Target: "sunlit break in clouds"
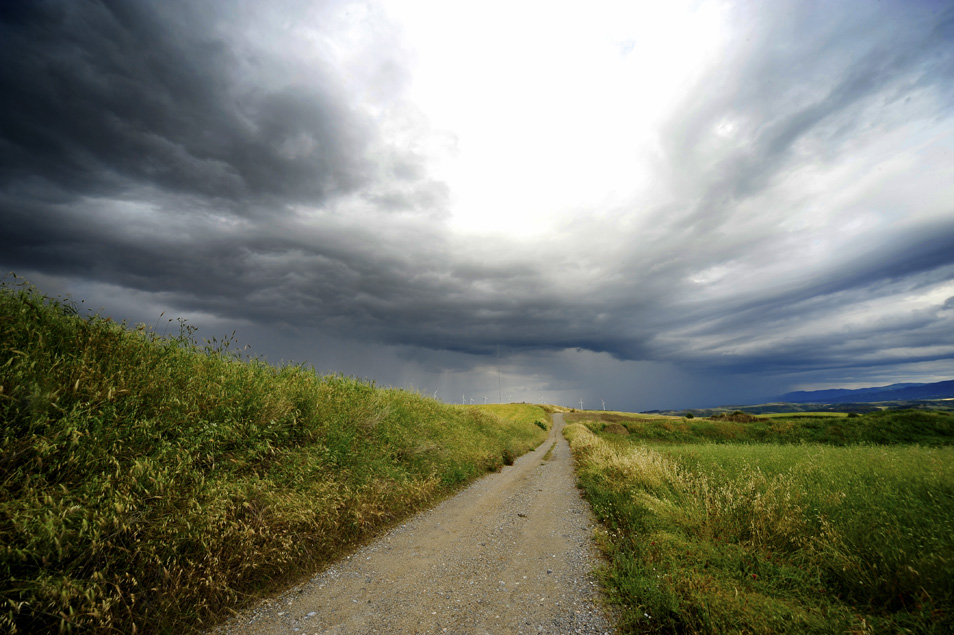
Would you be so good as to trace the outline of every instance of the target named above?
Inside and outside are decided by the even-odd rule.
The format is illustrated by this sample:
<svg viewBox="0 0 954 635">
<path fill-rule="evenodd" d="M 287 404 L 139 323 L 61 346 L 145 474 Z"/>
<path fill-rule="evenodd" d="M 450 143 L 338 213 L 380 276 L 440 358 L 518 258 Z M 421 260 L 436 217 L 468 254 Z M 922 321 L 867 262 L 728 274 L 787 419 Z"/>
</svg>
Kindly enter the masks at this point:
<svg viewBox="0 0 954 635">
<path fill-rule="evenodd" d="M 948 2 L 435 3 L 431 2 L 48 2 L 0 4 L 0 264 L 52 294 L 69 294 L 118 319 L 156 324 L 160 314 L 186 317 L 206 338 L 232 331 L 272 363 L 293 361 L 434 394 L 447 401 L 536 401 L 630 410 L 757 402 L 791 390 L 954 379 L 954 7 Z"/>
</svg>

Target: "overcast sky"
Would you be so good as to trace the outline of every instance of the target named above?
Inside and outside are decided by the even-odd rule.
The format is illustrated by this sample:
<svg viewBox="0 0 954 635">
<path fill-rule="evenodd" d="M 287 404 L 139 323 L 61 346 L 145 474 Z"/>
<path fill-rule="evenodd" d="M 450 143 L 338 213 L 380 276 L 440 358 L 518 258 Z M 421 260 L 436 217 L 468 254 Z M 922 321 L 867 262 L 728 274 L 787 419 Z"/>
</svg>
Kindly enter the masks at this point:
<svg viewBox="0 0 954 635">
<path fill-rule="evenodd" d="M 634 410 L 759 402 L 790 390 L 954 379 L 954 3 L 949 1 L 581 2 L 430 2 L 50 0 L 0 3 L 0 268 L 25 276 L 51 295 L 67 293 L 116 318 L 163 327 L 169 317 L 185 317 L 208 339 L 237 329 L 239 341 L 274 363 L 293 361 L 433 394 L 446 401 L 535 401 Z"/>
</svg>

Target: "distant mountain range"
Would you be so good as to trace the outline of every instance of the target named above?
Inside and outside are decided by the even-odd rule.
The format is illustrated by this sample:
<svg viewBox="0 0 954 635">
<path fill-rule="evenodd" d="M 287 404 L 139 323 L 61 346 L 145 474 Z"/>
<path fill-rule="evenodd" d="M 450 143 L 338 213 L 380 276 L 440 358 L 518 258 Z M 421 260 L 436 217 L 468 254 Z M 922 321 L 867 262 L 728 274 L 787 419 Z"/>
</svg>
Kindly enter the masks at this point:
<svg viewBox="0 0 954 635">
<path fill-rule="evenodd" d="M 810 391 L 799 391 L 787 393 L 778 397 L 776 401 L 792 403 L 862 403 L 888 401 L 898 401 L 954 398 L 954 380 L 925 384 L 909 383 L 900 383 L 887 386 L 856 389 L 837 389 Z"/>
</svg>

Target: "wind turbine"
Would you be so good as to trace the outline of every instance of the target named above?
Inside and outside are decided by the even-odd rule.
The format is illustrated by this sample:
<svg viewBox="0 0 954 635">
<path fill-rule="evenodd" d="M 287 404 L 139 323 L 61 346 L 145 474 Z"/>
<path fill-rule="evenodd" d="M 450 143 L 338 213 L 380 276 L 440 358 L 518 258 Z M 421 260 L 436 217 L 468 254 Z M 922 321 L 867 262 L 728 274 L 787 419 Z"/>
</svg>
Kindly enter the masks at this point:
<svg viewBox="0 0 954 635">
<path fill-rule="evenodd" d="M 583 402 L 582 397 L 579 402 L 580 404 L 580 410 L 583 410 Z"/>
<path fill-rule="evenodd" d="M 602 405 L 602 410 L 605 411 L 606 411 L 605 402 L 605 400 L 601 399 Z"/>
</svg>

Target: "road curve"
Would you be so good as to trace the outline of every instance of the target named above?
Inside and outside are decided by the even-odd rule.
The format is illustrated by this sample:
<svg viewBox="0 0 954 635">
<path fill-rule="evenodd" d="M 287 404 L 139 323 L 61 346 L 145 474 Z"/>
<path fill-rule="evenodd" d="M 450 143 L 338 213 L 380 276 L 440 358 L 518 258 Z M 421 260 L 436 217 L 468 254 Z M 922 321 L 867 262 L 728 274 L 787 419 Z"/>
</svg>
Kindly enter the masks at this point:
<svg viewBox="0 0 954 635">
<path fill-rule="evenodd" d="M 455 634 L 516 633 L 608 633 L 614 631 L 598 603 L 598 589 L 590 571 L 599 560 L 592 539 L 593 519 L 589 508 L 576 489 L 569 446 L 562 436 L 563 416 L 555 413 L 548 441 L 499 472 L 486 476 L 433 509 L 418 516 L 322 572 L 308 582 L 231 619 L 213 632 L 261 635 L 297 633 L 448 633 Z M 544 456 L 553 445 L 552 456 L 544 462 Z"/>
</svg>

